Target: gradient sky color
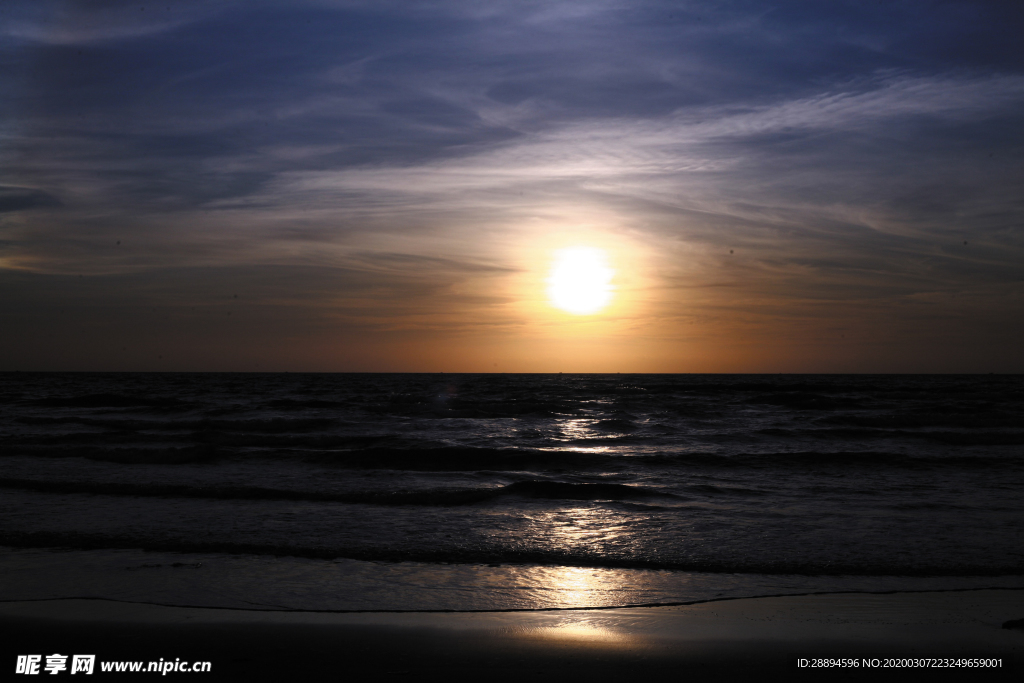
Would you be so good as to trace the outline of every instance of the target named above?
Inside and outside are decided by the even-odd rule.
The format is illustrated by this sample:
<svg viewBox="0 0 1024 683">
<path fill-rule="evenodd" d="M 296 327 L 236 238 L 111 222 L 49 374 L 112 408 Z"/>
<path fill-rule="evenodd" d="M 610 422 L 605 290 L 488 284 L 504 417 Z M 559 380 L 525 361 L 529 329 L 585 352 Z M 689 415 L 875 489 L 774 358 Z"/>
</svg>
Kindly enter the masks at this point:
<svg viewBox="0 0 1024 683">
<path fill-rule="evenodd" d="M 5 0 L 0 18 L 0 370 L 101 370 L 597 372 L 1022 372 L 1024 364 L 1024 2 L 936 1 L 379 0 L 199 1 L 161 2 Z M 556 253 L 577 245 L 605 250 L 615 271 L 613 303 L 598 315 L 574 316 L 551 306 L 544 289 Z"/>
</svg>

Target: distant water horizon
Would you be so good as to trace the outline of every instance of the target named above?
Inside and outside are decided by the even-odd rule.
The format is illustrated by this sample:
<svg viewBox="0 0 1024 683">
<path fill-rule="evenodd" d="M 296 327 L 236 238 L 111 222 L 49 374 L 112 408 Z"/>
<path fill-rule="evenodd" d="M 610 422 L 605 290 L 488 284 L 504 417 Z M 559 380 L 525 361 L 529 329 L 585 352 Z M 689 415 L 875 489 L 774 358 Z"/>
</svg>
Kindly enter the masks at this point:
<svg viewBox="0 0 1024 683">
<path fill-rule="evenodd" d="M 417 376 L 444 374 L 474 376 L 554 376 L 563 375 L 582 376 L 613 376 L 617 375 L 667 377 L 704 377 L 713 376 L 734 378 L 749 377 L 867 377 L 890 378 L 913 377 L 1024 377 L 1024 373 L 988 371 L 980 372 L 789 372 L 763 371 L 739 372 L 631 372 L 616 371 L 586 372 L 562 371 L 525 372 L 496 370 L 492 371 L 424 370 L 420 371 L 330 370 L 101 370 L 82 369 L 72 370 L 22 369 L 0 370 L 0 376 L 14 374 L 47 375 L 220 375 L 257 376 L 293 374 L 320 376 L 352 375 L 357 376 L 396 376 L 400 375 Z"/>
<path fill-rule="evenodd" d="M 178 604 L 293 609 L 518 609 L 649 604 L 796 592 L 1024 587 L 1024 379 L 1021 375 L 523 373 L 95 372 L 0 372 L 0 471 L 3 598 L 104 597 Z"/>
</svg>

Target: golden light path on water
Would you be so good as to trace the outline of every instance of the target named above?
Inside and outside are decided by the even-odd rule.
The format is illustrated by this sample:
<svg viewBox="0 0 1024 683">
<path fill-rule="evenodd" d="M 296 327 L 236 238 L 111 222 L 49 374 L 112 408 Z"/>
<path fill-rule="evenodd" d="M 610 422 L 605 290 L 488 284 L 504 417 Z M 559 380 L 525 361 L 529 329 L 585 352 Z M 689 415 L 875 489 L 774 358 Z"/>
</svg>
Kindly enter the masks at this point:
<svg viewBox="0 0 1024 683">
<path fill-rule="evenodd" d="M 644 572 L 625 572 L 608 568 L 565 566 L 534 566 L 515 569 L 519 577 L 518 583 L 528 601 L 538 605 L 557 605 L 563 608 L 581 608 L 599 606 L 636 604 L 645 590 Z M 628 532 L 619 516 L 583 505 L 560 510 L 536 511 L 526 515 L 529 524 L 546 530 L 546 543 L 551 550 L 588 554 L 597 554 Z"/>
</svg>

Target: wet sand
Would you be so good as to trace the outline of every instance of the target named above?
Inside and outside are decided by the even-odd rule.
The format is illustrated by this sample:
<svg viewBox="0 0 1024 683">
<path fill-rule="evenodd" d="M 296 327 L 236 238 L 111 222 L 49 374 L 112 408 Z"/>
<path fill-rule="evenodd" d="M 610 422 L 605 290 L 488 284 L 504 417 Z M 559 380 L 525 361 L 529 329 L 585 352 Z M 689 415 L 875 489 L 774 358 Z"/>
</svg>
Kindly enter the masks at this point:
<svg viewBox="0 0 1024 683">
<path fill-rule="evenodd" d="M 477 613 L 326 613 L 249 611 L 165 606 L 82 599 L 0 603 L 6 667 L 13 672 L 17 654 L 97 654 L 97 660 L 203 660 L 212 662 L 211 674 L 167 673 L 202 680 L 404 680 L 434 678 L 452 681 L 519 681 L 523 680 L 618 681 L 669 675 L 672 680 L 728 680 L 734 676 L 781 676 L 825 680 L 927 677 L 945 680 L 1020 680 L 1024 673 L 1024 630 L 1001 629 L 1003 622 L 1024 617 L 1024 590 L 978 590 L 972 591 L 880 594 L 839 594 L 727 600 L 686 606 L 566 611 Z M 1002 658 L 1001 669 L 816 669 L 798 666 L 799 658 L 868 658 L 913 657 Z M 130 674 L 99 672 L 97 676 L 128 680 Z"/>
</svg>

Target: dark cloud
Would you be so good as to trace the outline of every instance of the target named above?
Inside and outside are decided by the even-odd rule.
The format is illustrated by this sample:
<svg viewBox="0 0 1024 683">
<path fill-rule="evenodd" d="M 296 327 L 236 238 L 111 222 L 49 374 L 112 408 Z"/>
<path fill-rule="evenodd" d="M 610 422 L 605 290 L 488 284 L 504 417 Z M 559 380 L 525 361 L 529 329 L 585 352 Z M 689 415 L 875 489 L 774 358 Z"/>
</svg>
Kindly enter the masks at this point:
<svg viewBox="0 0 1024 683">
<path fill-rule="evenodd" d="M 54 195 L 39 189 L 22 187 L 4 186 L 0 185 L 0 213 L 25 210 L 40 207 L 49 207 L 60 206 L 61 202 Z"/>
</svg>

